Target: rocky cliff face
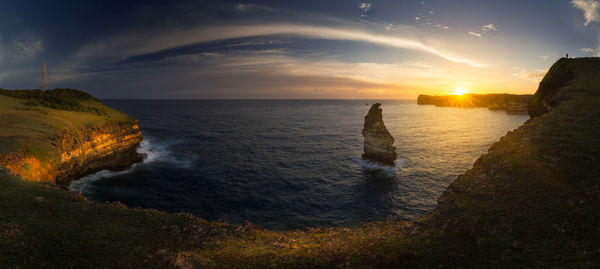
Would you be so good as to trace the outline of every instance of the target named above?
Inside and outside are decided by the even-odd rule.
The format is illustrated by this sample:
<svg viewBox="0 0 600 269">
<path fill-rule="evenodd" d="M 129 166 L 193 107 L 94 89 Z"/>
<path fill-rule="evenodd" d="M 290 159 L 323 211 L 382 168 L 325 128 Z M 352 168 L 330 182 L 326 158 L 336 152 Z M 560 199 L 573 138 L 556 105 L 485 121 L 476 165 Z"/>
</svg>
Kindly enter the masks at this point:
<svg viewBox="0 0 600 269">
<path fill-rule="evenodd" d="M 553 65 L 540 83 L 537 91 L 528 106 L 528 112 L 531 118 L 536 117 L 550 111 L 550 110 L 569 98 L 569 94 L 566 90 L 566 87 L 575 77 L 573 70 L 569 63 L 575 61 L 575 59 L 562 58 Z"/>
<path fill-rule="evenodd" d="M 65 186 L 74 180 L 85 175 L 106 169 L 113 170 L 125 169 L 134 163 L 142 161 L 143 156 L 136 151 L 142 139 L 142 134 L 137 124 L 120 122 L 122 123 L 107 123 L 101 127 L 95 127 L 78 130 L 68 128 L 63 131 L 62 137 L 55 137 L 47 138 L 55 141 L 51 143 L 58 148 L 59 156 L 53 156 L 45 152 L 20 151 L 0 156 L 0 163 L 10 170 L 12 174 L 18 175 L 27 180 L 54 183 Z"/>
<path fill-rule="evenodd" d="M 367 160 L 381 164 L 393 166 L 397 156 L 394 145 L 394 139 L 386 128 L 382 118 L 382 109 L 380 108 L 381 104 L 377 103 L 372 105 L 368 113 L 365 117 L 364 128 L 362 132 L 364 139 L 364 153 L 362 157 Z"/>
<path fill-rule="evenodd" d="M 75 132 L 66 132 L 61 142 L 62 153 L 60 159 L 60 164 L 57 168 L 58 172 L 55 182 L 58 184 L 68 184 L 73 180 L 91 173 L 106 169 L 113 170 L 120 170 L 125 169 L 135 163 L 142 161 L 144 156 L 136 151 L 143 137 L 138 125 L 132 124 L 121 123 L 119 124 L 110 124 L 102 128 L 87 129 L 79 133 Z"/>
</svg>

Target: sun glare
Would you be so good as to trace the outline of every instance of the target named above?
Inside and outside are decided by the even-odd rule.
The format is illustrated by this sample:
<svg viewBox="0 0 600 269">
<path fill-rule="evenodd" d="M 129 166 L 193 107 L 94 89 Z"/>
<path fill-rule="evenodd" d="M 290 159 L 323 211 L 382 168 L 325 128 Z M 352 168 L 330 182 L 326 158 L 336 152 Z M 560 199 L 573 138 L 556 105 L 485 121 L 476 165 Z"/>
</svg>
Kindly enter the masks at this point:
<svg viewBox="0 0 600 269">
<path fill-rule="evenodd" d="M 457 88 L 454 93 L 456 95 L 460 95 L 458 96 L 465 94 L 466 92 L 466 90 L 461 88 Z"/>
</svg>

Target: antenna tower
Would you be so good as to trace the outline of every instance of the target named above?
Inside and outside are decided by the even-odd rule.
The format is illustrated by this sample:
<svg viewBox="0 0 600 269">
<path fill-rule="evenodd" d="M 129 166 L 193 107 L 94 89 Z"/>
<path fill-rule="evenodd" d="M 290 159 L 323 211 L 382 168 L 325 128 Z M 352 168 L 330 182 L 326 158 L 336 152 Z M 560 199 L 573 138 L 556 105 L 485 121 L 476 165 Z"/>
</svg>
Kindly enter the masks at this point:
<svg viewBox="0 0 600 269">
<path fill-rule="evenodd" d="M 47 90 L 46 70 L 46 63 L 44 60 L 42 63 L 42 73 L 41 90 L 45 91 L 46 90 Z"/>
</svg>

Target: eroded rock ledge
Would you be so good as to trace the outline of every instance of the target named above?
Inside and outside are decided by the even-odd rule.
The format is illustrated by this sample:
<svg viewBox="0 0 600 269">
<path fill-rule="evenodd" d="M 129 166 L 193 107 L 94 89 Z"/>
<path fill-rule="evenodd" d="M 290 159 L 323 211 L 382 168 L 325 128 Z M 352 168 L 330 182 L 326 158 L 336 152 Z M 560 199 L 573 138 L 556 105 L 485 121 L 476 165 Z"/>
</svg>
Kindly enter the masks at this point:
<svg viewBox="0 0 600 269">
<path fill-rule="evenodd" d="M 107 123 L 100 127 L 92 127 L 79 130 L 69 129 L 63 130 L 62 137 L 52 137 L 53 142 L 59 149 L 59 156 L 49 156 L 45 153 L 39 154 L 24 150 L 0 156 L 0 163 L 10 170 L 12 174 L 17 175 L 27 180 L 33 181 L 55 183 L 66 187 L 75 179 L 104 169 L 117 170 L 125 169 L 135 163 L 143 160 L 143 155 L 136 151 L 143 137 L 141 131 L 136 123 Z"/>
<path fill-rule="evenodd" d="M 61 144 L 62 152 L 58 169 L 58 173 L 55 180 L 56 184 L 68 184 L 73 180 L 91 173 L 106 169 L 113 170 L 120 170 L 125 169 L 135 163 L 142 161 L 144 156 L 136 151 L 143 137 L 138 125 L 134 124 L 118 123 L 120 124 L 108 124 L 102 128 L 93 128 L 84 130 L 80 133 L 72 132 L 65 132 Z M 82 142 L 77 138 L 83 138 Z"/>
</svg>

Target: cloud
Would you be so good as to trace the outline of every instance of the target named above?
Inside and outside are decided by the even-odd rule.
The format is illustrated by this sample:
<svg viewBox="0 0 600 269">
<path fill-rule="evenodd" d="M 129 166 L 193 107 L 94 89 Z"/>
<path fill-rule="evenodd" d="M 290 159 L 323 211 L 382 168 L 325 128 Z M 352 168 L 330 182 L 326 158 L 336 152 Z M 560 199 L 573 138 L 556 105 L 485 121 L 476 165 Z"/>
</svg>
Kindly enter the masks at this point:
<svg viewBox="0 0 600 269">
<path fill-rule="evenodd" d="M 481 27 L 481 30 L 484 32 L 494 30 L 492 31 L 497 31 L 497 26 L 493 24 L 487 24 L 489 25 L 485 25 Z"/>
<path fill-rule="evenodd" d="M 365 42 L 382 46 L 419 51 L 436 55 L 450 61 L 467 64 L 476 67 L 484 67 L 484 64 L 449 51 L 428 45 L 416 39 L 393 35 L 383 35 L 355 29 L 295 24 L 262 24 L 264 25 L 206 27 L 175 31 L 171 29 L 151 29 L 146 32 L 131 33 L 112 37 L 91 43 L 83 47 L 73 56 L 75 61 L 70 64 L 78 64 L 82 61 L 103 58 L 111 58 L 114 62 L 134 56 L 154 53 L 180 47 L 221 40 L 259 36 L 280 35 L 291 35 L 330 40 L 344 40 Z"/>
<path fill-rule="evenodd" d="M 401 83 L 407 79 L 424 78 L 439 78 L 441 74 L 436 67 L 426 62 L 411 60 L 393 64 L 387 64 L 366 62 L 352 63 L 344 62 L 334 57 L 302 58 L 292 56 L 285 51 L 277 50 L 252 50 L 250 51 L 235 51 L 224 54 L 214 55 L 207 53 L 197 53 L 167 57 L 157 65 L 171 64 L 175 66 L 195 66 L 200 63 L 210 65 L 210 70 L 216 72 L 253 72 L 257 71 L 269 73 L 284 73 L 290 75 L 315 76 L 324 76 L 351 79 L 370 83 L 391 84 Z"/>
<path fill-rule="evenodd" d="M 32 66 L 32 61 L 38 61 L 37 57 L 45 50 L 44 43 L 36 34 L 25 33 L 14 36 L 5 39 L 0 35 L 0 73 L 2 73 L 2 79 L 6 80 L 20 73 L 24 72 Z"/>
<path fill-rule="evenodd" d="M 481 26 L 481 32 L 468 32 L 467 34 L 478 37 L 482 37 L 483 35 L 487 34 L 488 31 L 497 31 L 498 26 L 497 26 L 493 24 L 489 24 L 487 25 Z"/>
<path fill-rule="evenodd" d="M 445 73 L 430 64 L 418 61 L 408 61 L 396 64 L 360 63 L 349 63 L 330 58 L 310 59 L 291 57 L 285 54 L 265 53 L 254 51 L 246 51 L 242 53 L 236 52 L 217 56 L 201 53 L 166 57 L 163 62 L 129 70 L 112 70 L 75 75 L 67 74 L 67 76 L 56 75 L 52 77 L 57 85 L 66 84 L 96 91 L 104 97 L 120 97 L 141 96 L 159 98 L 183 98 L 188 97 L 201 98 L 372 98 L 374 94 L 387 94 L 387 98 L 413 98 L 416 93 L 401 91 L 407 81 L 423 80 L 428 81 L 438 81 Z M 206 64 L 211 68 L 198 68 L 198 64 Z M 416 85 L 405 88 L 415 92 Z M 314 95 L 314 89 L 318 89 L 319 95 Z M 174 89 L 166 91 L 156 89 Z M 152 79 L 161 76 L 160 80 Z"/>
<path fill-rule="evenodd" d="M 44 42 L 39 38 L 35 35 L 31 34 L 23 34 L 19 36 L 12 38 L 7 41 L 0 40 L 0 49 L 2 50 L 2 54 L 13 57 L 30 58 L 35 56 L 44 51 Z"/>
<path fill-rule="evenodd" d="M 2 82 L 6 76 L 7 77 L 10 73 L 11 72 L 3 72 L 5 73 L 0 73 L 0 82 Z"/>
<path fill-rule="evenodd" d="M 596 49 L 590 48 L 581 48 L 580 51 L 587 53 L 592 54 L 597 57 L 600 57 L 600 48 Z"/>
<path fill-rule="evenodd" d="M 273 9 L 265 6 L 253 4 L 240 4 L 242 3 L 235 5 L 234 8 L 237 11 L 241 13 L 255 11 L 265 11 L 269 12 L 270 11 L 274 11 Z"/>
<path fill-rule="evenodd" d="M 366 12 L 367 12 L 372 8 L 372 4 L 370 3 L 364 2 L 359 5 L 359 8 L 365 11 Z"/>
<path fill-rule="evenodd" d="M 16 51 L 21 55 L 27 58 L 30 58 L 36 56 L 36 55 L 44 50 L 43 43 L 41 40 L 29 40 L 27 41 L 20 41 L 15 43 L 14 46 Z"/>
<path fill-rule="evenodd" d="M 574 7 L 581 9 L 584 13 L 584 17 L 586 21 L 584 25 L 587 26 L 589 23 L 596 22 L 600 19 L 599 12 L 600 6 L 600 2 L 599 2 L 595 0 L 572 0 L 571 2 Z"/>
<path fill-rule="evenodd" d="M 515 77 L 534 82 L 539 82 L 546 74 L 548 70 L 546 69 L 539 69 L 534 71 L 530 71 L 520 68 L 513 68 L 516 72 L 513 74 Z"/>
</svg>

